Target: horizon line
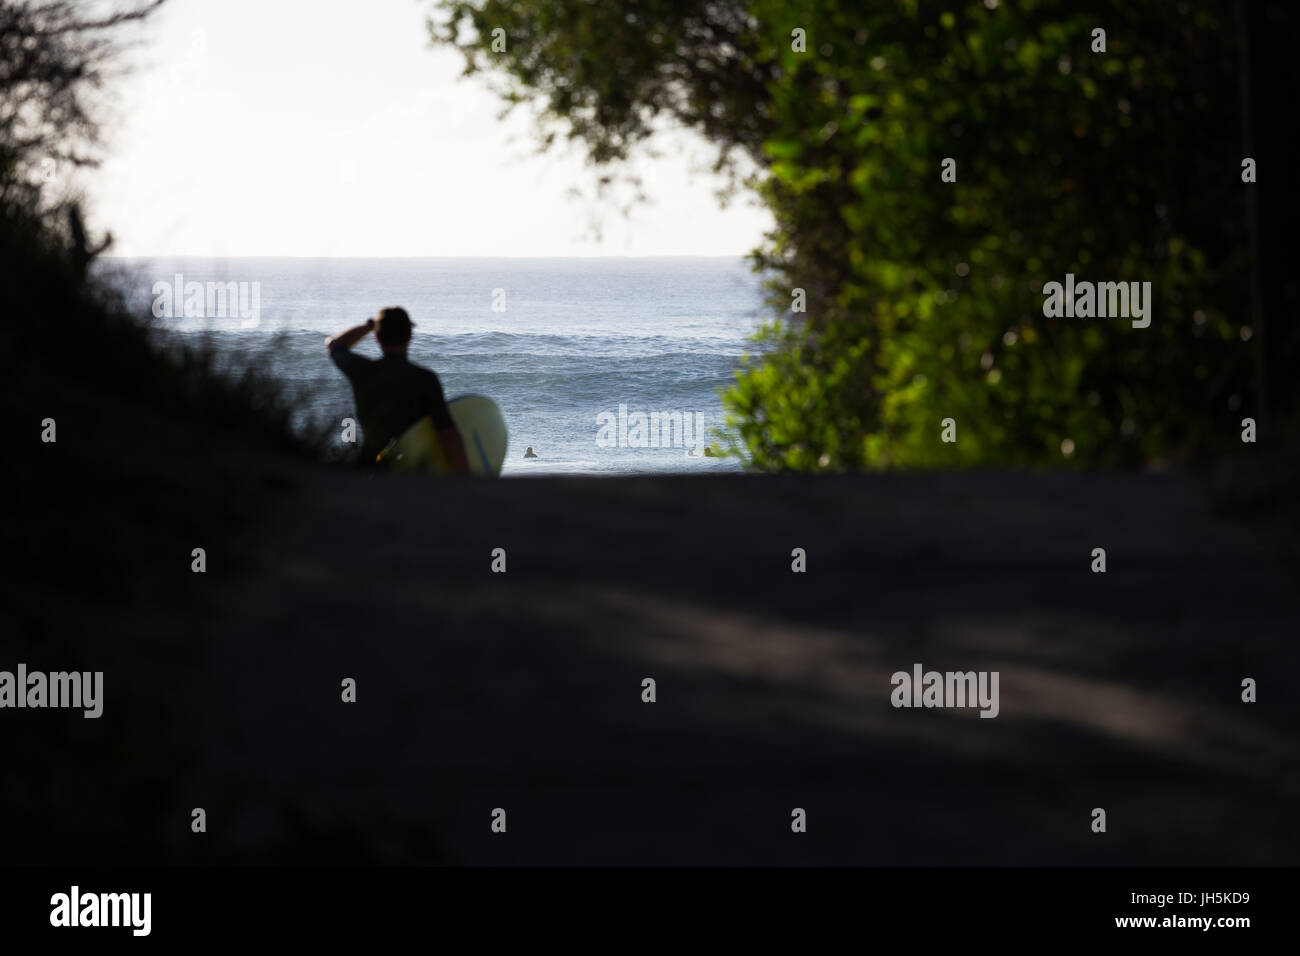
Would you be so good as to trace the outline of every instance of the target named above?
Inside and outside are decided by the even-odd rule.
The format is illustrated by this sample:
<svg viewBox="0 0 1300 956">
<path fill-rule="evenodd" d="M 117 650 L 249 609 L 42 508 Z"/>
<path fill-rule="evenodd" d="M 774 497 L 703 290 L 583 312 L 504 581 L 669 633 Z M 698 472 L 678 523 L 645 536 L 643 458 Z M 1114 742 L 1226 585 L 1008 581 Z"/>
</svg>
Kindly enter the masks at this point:
<svg viewBox="0 0 1300 956">
<path fill-rule="evenodd" d="M 288 259 L 307 260 L 420 260 L 443 259 L 460 260 L 477 259 L 492 260 L 507 259 L 530 260 L 579 260 L 583 261 L 611 259 L 747 259 L 752 253 L 739 253 L 704 255 L 682 254 L 656 255 L 542 256 L 434 255 L 392 256 L 360 255 L 229 255 L 162 253 L 121 255 L 104 253 L 96 258 L 102 259 L 249 259 L 284 260 Z"/>
</svg>

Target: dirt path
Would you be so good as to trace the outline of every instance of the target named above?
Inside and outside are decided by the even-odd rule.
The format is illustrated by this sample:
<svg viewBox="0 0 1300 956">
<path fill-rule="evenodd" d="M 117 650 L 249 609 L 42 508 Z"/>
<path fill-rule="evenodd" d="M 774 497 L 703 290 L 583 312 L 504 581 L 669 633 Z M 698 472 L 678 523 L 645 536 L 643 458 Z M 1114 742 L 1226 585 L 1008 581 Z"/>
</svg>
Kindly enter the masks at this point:
<svg viewBox="0 0 1300 956">
<path fill-rule="evenodd" d="M 1255 530 L 1214 520 L 1199 487 L 1182 477 L 1050 475 L 542 479 L 448 484 L 286 471 L 291 482 L 272 521 L 241 542 L 247 573 L 221 586 L 205 708 L 215 748 L 210 773 L 194 782 L 194 803 L 208 808 L 211 845 L 254 858 L 476 863 L 1185 864 L 1300 863 L 1300 837 L 1292 822 L 1300 785 L 1294 734 L 1300 710 L 1296 585 Z M 980 720 L 974 710 L 893 709 L 889 675 L 919 663 L 927 669 L 999 671 L 1000 714 Z M 1242 677 L 1259 680 L 1259 704 L 1240 702 Z M 1092 548 L 1107 549 L 1108 573 L 1090 573 Z M 357 704 L 340 702 L 342 678 L 357 680 Z M 1093 807 L 1108 811 L 1107 833 L 1090 832 Z M 791 833 L 793 807 L 807 810 L 808 833 Z M 489 830 L 494 807 L 507 810 L 507 834 Z M 807 549 L 807 573 L 790 572 L 794 547 Z M 491 573 L 492 550 L 506 548 L 507 573 Z M 641 702 L 642 678 L 657 681 L 657 703 Z"/>
</svg>

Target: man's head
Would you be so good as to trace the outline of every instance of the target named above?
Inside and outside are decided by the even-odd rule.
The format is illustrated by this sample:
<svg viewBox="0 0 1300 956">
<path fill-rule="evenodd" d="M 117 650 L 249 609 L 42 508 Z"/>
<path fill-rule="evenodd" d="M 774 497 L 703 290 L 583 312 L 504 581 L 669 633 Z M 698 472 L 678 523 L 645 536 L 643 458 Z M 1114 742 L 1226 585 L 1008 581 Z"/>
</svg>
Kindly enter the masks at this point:
<svg viewBox="0 0 1300 956">
<path fill-rule="evenodd" d="M 380 310 L 375 319 L 375 334 L 385 354 L 405 355 L 411 338 L 413 325 L 406 311 L 400 307 L 388 307 Z"/>
</svg>

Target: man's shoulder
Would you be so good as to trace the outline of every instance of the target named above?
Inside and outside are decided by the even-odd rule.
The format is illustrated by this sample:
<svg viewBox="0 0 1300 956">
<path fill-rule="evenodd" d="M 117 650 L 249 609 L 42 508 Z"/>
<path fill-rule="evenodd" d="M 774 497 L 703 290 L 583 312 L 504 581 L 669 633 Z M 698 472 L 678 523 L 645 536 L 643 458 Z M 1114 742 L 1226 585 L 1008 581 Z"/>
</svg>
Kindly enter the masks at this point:
<svg viewBox="0 0 1300 956">
<path fill-rule="evenodd" d="M 408 363 L 413 375 L 417 378 L 426 383 L 440 385 L 440 379 L 436 372 L 429 368 L 413 363 Z"/>
</svg>

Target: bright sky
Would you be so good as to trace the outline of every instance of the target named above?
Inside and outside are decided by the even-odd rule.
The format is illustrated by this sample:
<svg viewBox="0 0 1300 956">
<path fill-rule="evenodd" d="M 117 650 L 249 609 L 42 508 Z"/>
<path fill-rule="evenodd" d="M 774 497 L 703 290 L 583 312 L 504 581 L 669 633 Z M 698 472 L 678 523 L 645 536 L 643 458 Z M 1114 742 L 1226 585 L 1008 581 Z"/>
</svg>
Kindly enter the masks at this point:
<svg viewBox="0 0 1300 956">
<path fill-rule="evenodd" d="M 611 204 L 596 204 L 590 196 L 596 175 L 571 148 L 537 156 L 526 115 L 498 121 L 500 102 L 479 79 L 460 80 L 461 59 L 454 51 L 430 48 L 424 22 L 430 6 L 421 0 L 169 0 L 148 25 L 137 68 L 114 89 L 115 120 L 105 125 L 107 160 L 87 181 L 95 226 L 114 232 L 114 255 L 279 256 L 481 256 L 742 255 L 757 245 L 770 219 L 745 196 L 720 210 L 706 145 L 683 133 L 664 138 L 662 158 L 640 164 L 650 199 L 626 218 Z"/>
</svg>

